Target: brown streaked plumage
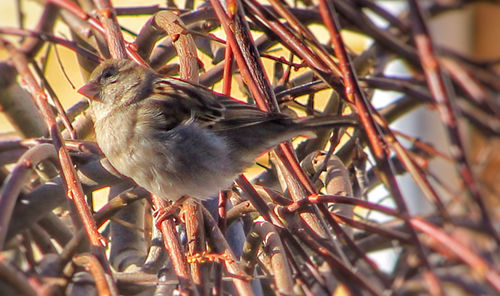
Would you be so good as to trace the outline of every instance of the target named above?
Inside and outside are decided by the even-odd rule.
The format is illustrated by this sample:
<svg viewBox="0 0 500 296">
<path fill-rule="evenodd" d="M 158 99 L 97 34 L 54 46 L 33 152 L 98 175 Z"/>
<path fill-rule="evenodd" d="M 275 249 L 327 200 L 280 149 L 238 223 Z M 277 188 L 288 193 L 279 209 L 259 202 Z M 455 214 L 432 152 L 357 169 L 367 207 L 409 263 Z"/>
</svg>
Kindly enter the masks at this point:
<svg viewBox="0 0 500 296">
<path fill-rule="evenodd" d="M 136 64 L 130 60 L 107 60 L 95 69 L 88 83 L 78 91 L 90 98 L 97 141 L 101 149 L 114 167 L 122 174 L 130 178 L 150 192 L 167 199 L 176 200 L 185 195 L 200 199 L 213 197 L 219 190 L 228 188 L 239 173 L 253 163 L 255 157 L 281 142 L 294 136 L 318 129 L 354 125 L 358 122 L 352 117 L 314 117 L 294 119 L 283 114 L 263 112 L 254 106 L 242 103 L 198 85 L 172 78 L 164 78 L 151 70 Z"/>
</svg>

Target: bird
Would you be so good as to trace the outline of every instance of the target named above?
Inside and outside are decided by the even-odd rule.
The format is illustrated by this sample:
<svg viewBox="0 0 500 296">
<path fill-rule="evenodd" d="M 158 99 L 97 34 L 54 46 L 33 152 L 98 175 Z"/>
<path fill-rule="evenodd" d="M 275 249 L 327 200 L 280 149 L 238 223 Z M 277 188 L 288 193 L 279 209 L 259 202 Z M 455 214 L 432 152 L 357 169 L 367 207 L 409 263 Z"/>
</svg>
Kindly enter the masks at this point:
<svg viewBox="0 0 500 296">
<path fill-rule="evenodd" d="M 175 78 L 162 76 L 153 70 L 128 59 L 108 59 L 97 66 L 86 83 L 77 91 L 88 98 L 97 142 L 102 152 L 117 171 L 151 193 L 168 200 L 176 201 L 187 196 L 199 200 L 205 200 L 215 196 L 221 190 L 228 189 L 239 174 L 254 163 L 255 158 L 282 142 L 296 136 L 303 135 L 313 136 L 315 130 L 358 125 L 357 119 L 352 116 L 318 116 L 294 118 L 279 112 L 265 112 L 253 105 L 242 102 L 199 85 Z"/>
</svg>

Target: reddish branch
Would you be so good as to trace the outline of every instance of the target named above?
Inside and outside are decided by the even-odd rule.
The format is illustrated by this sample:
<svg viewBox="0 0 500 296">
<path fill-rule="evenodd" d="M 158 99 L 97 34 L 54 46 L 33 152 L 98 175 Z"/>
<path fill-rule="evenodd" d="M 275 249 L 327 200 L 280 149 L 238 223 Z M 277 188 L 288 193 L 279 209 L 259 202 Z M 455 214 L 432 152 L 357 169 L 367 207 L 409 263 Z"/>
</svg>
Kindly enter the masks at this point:
<svg viewBox="0 0 500 296">
<path fill-rule="evenodd" d="M 329 30 L 335 53 L 339 60 L 340 67 L 343 74 L 347 100 L 355 105 L 370 143 L 370 147 L 383 174 L 389 189 L 392 193 L 395 201 L 403 216 L 412 240 L 416 245 L 419 258 L 427 270 L 424 274 L 424 277 L 427 281 L 429 292 L 433 295 L 443 295 L 442 287 L 437 277 L 432 270 L 416 232 L 409 224 L 408 218 L 409 213 L 398 184 L 394 176 L 389 154 L 384 146 L 385 142 L 380 128 L 375 121 L 373 115 L 371 116 L 373 108 L 368 102 L 359 86 L 355 72 L 345 48 L 335 16 L 335 11 L 332 3 L 328 3 L 324 0 L 320 0 L 319 5 L 319 9 L 326 26 Z"/>
<path fill-rule="evenodd" d="M 160 222 L 160 227 L 163 237 L 163 241 L 165 248 L 168 252 L 171 259 L 173 268 L 178 278 L 181 291 L 188 293 L 194 293 L 193 281 L 190 274 L 186 258 L 184 249 L 180 243 L 173 219 L 173 217 L 169 217 Z M 152 199 L 155 210 L 167 209 L 167 202 L 160 197 L 152 195 Z"/>
<path fill-rule="evenodd" d="M 55 270 L 62 278 L 64 267 L 71 259 L 90 270 L 100 294 L 117 295 L 116 283 L 155 285 L 159 288 L 169 285 L 161 276 L 147 277 L 143 271 L 158 272 L 163 260 L 160 252 L 147 260 L 140 270 L 113 278 L 101 244 L 103 239 L 95 228 L 146 193 L 138 189 L 121 192 L 92 217 L 86 203 L 72 161 L 82 173 L 82 182 L 89 191 L 118 182 L 110 166 L 95 159 L 102 156 L 95 145 L 78 141 L 64 141 L 57 127 L 63 128 L 90 131 L 89 120 L 70 122 L 88 106 L 80 103 L 68 113 L 68 118 L 56 121 L 46 95 L 57 98 L 40 69 L 36 80 L 28 65 L 47 42 L 65 46 L 84 58 L 97 61 L 95 43 L 113 58 L 130 57 L 143 64 L 145 59 L 160 70 L 174 55 L 173 46 L 180 59 L 180 77 L 198 83 L 199 62 L 194 41 L 207 42 L 199 48 L 219 57 L 224 45 L 210 46 L 221 41 L 208 33 L 220 24 L 226 35 L 224 60 L 202 75 L 200 81 L 211 84 L 223 79 L 223 93 L 230 95 L 233 75 L 240 75 L 259 108 L 268 111 L 297 107 L 309 114 L 342 114 L 345 108 L 360 116 L 363 127 L 321 135 L 317 142 L 308 142 L 297 149 L 288 143 L 280 145 L 271 159 L 281 182 L 282 191 L 271 190 L 276 185 L 267 171 L 260 180 L 265 186 L 256 186 L 243 176 L 238 178 L 239 189 L 232 194 L 220 192 L 217 224 L 202 205 L 184 204 L 180 222 L 170 217 L 160 223 L 164 245 L 180 284 L 180 291 L 188 294 L 205 293 L 212 284 L 214 294 L 223 294 L 223 274 L 229 277 L 240 295 L 252 295 L 251 279 L 275 289 L 278 293 L 293 294 L 299 286 L 304 294 L 332 293 L 332 286 L 343 284 L 352 295 L 364 292 L 377 296 L 385 289 L 397 294 L 411 291 L 411 284 L 423 277 L 427 294 L 442 295 L 441 282 L 454 284 L 466 291 L 473 280 L 483 290 L 500 292 L 500 272 L 486 258 L 497 250 L 498 245 L 480 248 L 454 233 L 463 228 L 499 242 L 484 200 L 465 153 L 457 124 L 458 114 L 468 119 L 479 130 L 496 136 L 500 135 L 500 106 L 491 95 L 499 89 L 498 78 L 491 72 L 496 61 L 476 61 L 446 50 L 440 57 L 433 47 L 418 2 L 411 0 L 410 16 L 394 16 L 371 0 L 319 0 L 319 7 L 292 8 L 280 1 L 270 0 L 270 5 L 262 5 L 260 1 L 210 0 L 211 4 L 192 10 L 166 8 L 158 6 L 120 8 L 119 14 L 153 14 L 133 43 L 124 41 L 115 9 L 110 0 L 87 0 L 87 4 L 96 4 L 96 12 L 86 12 L 75 2 L 67 0 L 46 0 L 43 12 L 35 29 L 0 28 L 0 33 L 26 37 L 18 49 L 3 40 L 13 64 L 44 117 L 51 139 L 27 139 L 0 137 L 0 162 L 4 165 L 17 162 L 4 181 L 0 198 L 0 246 L 5 247 L 5 240 L 29 227 L 20 240 L 11 241 L 22 247 L 19 251 L 32 270 L 44 267 L 35 260 L 33 246 L 37 246 L 46 260 L 53 253 L 62 265 Z M 390 129 L 388 124 L 421 104 L 436 106 L 446 126 L 452 147 L 452 157 L 448 157 L 430 145 Z M 428 168 L 431 157 L 437 157 L 456 163 L 467 189 L 478 207 L 483 224 L 474 223 L 473 214 L 457 216 L 456 208 L 467 209 L 466 200 L 443 202 L 430 181 L 440 181 Z M 18 272 L 0 255 L 0 274 L 9 287 L 23 294 L 51 293 L 67 283 L 55 284 L 30 273 Z M 433 212 L 424 218 L 411 217 L 394 176 L 408 172 L 434 205 Z M 367 257 L 367 252 L 394 247 L 416 252 L 419 262 L 412 267 L 402 255 L 393 273 L 386 275 Z M 46 215 L 63 200 L 65 194 L 74 201 L 85 228 L 72 234 L 55 214 Z M 340 21 L 344 27 L 372 36 L 374 44 L 359 56 L 347 49 L 340 35 Z M 437 271 L 438 279 L 429 261 L 429 252 L 443 256 L 447 268 L 465 266 L 477 276 L 466 282 L 448 277 Z M 242 259 L 236 257 L 226 231 L 228 224 L 239 222 L 241 216 L 252 233 L 248 234 Z M 369 99 L 373 89 L 395 90 L 405 95 L 383 110 L 374 110 Z M 353 197 L 368 192 L 381 182 L 386 186 L 396 204 L 395 208 Z M 47 182 L 31 173 L 36 164 L 56 157 L 61 167 L 61 177 Z M 414 72 L 411 78 L 386 77 L 382 73 L 395 55 L 408 61 Z M 69 41 L 51 34 L 57 12 L 67 22 L 76 41 Z M 312 22 L 323 24 L 328 29 L 333 46 L 326 45 L 307 26 Z M 377 27 L 360 8 L 369 8 L 392 25 L 390 31 Z M 390 222 L 379 224 L 364 218 L 352 217 L 361 209 L 387 216 Z M 333 90 L 334 94 L 323 111 L 315 109 L 316 94 L 322 90 Z M 275 79 L 277 86 L 273 89 L 262 63 L 262 57 L 276 61 Z M 332 180 L 330 162 L 331 156 L 341 162 L 343 173 L 337 183 Z M 302 158 L 311 147 L 324 150 L 329 139 L 330 147 L 321 157 L 309 156 L 300 164 L 295 154 Z M 290 51 L 287 59 L 265 51 L 275 45 L 284 47 Z M 460 7 L 462 1 L 452 1 L 446 6 L 433 4 L 431 13 Z M 76 255 L 84 245 L 86 233 L 96 255 Z M 453 89 L 458 90 L 458 101 L 448 93 L 444 71 L 451 75 Z M 214 278 L 203 273 L 209 262 L 218 263 Z M 378 164 L 367 169 L 366 144 Z M 168 211 L 164 199 L 153 197 L 154 208 Z M 180 240 L 178 222 L 184 223 L 187 241 Z M 409 149 L 402 146 L 396 135 L 409 140 L 413 146 Z M 264 32 L 255 42 L 250 28 Z M 292 67 L 304 69 L 304 74 L 292 76 Z M 353 137 L 345 143 L 337 143 L 344 134 Z M 406 37 L 413 28 L 414 46 Z M 59 254 L 51 238 L 64 248 Z M 307 104 L 295 99 L 307 94 Z M 12 219 L 19 214 L 27 215 L 22 221 Z M 271 276 L 263 280 L 253 274 Z M 254 222 L 258 216 L 267 222 Z M 145 237 L 152 240 L 145 226 Z M 453 195 L 460 189 L 448 189 Z M 55 102 L 60 114 L 65 113 Z M 165 35 L 166 41 L 156 44 Z"/>
<path fill-rule="evenodd" d="M 49 105 L 47 100 L 47 96 L 44 91 L 32 75 L 28 66 L 28 62 L 24 55 L 7 42 L 2 40 L 2 46 L 8 50 L 12 58 L 14 64 L 18 72 L 22 77 L 25 82 L 42 114 L 54 144 L 61 167 L 67 190 L 68 199 L 73 201 L 82 220 L 92 246 L 97 248 L 101 248 L 106 244 L 106 240 L 99 233 L 96 227 L 95 222 L 92 218 L 90 211 L 86 203 L 82 188 L 77 176 L 69 154 L 64 145 L 64 140 L 61 136 L 56 124 L 55 118 Z"/>
<path fill-rule="evenodd" d="M 477 204 L 481 212 L 481 218 L 486 227 L 490 230 L 493 237 L 500 246 L 500 238 L 494 226 L 482 197 L 479 187 L 466 156 L 464 144 L 459 131 L 454 107 L 450 98 L 440 64 L 434 53 L 432 42 L 418 2 L 414 0 L 410 0 L 411 23 L 415 42 L 428 85 L 433 97 L 438 112 L 447 129 L 451 146 L 450 151 L 456 162 L 460 174 L 465 184 L 466 189 Z"/>
<path fill-rule="evenodd" d="M 98 259 L 92 255 L 88 254 L 79 254 L 73 258 L 73 261 L 76 265 L 81 266 L 89 270 L 93 277 L 96 285 L 97 291 L 99 295 L 112 296 L 119 295 L 118 290 L 116 284 L 113 280 L 108 278 L 105 272 Z"/>
</svg>

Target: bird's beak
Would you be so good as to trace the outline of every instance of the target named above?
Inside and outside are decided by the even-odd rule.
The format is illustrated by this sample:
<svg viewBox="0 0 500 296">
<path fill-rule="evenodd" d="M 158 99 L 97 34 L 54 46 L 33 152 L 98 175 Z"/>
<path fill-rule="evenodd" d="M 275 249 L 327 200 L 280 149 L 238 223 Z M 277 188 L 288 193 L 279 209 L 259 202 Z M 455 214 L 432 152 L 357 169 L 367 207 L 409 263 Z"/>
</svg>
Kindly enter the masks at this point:
<svg viewBox="0 0 500 296">
<path fill-rule="evenodd" d="M 100 91 L 96 83 L 92 81 L 90 81 L 77 90 L 78 93 L 85 96 L 91 100 L 100 101 L 102 101 L 100 97 L 99 96 Z"/>
</svg>

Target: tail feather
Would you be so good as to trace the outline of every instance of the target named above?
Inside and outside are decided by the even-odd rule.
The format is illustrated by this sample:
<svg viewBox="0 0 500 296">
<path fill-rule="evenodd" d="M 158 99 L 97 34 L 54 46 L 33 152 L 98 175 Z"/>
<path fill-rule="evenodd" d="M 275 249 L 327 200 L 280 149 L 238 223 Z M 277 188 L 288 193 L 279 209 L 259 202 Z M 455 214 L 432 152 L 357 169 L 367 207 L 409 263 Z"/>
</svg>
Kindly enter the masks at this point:
<svg viewBox="0 0 500 296">
<path fill-rule="evenodd" d="M 292 119 L 288 117 L 281 117 L 275 120 L 261 122 L 261 126 L 257 128 L 253 125 L 241 126 L 237 128 L 220 130 L 218 131 L 228 139 L 232 140 L 231 144 L 233 147 L 232 151 L 239 152 L 234 158 L 235 161 L 241 161 L 241 155 L 247 155 L 245 160 L 249 163 L 257 156 L 284 141 L 296 136 L 302 135 L 311 138 L 315 138 L 318 131 L 345 126 L 355 126 L 359 124 L 358 118 L 354 116 L 317 116 Z"/>
<path fill-rule="evenodd" d="M 297 126 L 295 128 L 299 131 L 314 131 L 320 129 L 336 128 L 343 126 L 355 126 L 359 125 L 359 117 L 351 115 L 345 116 L 336 116 L 326 115 L 324 116 L 315 116 L 293 119 L 293 123 Z"/>
</svg>

